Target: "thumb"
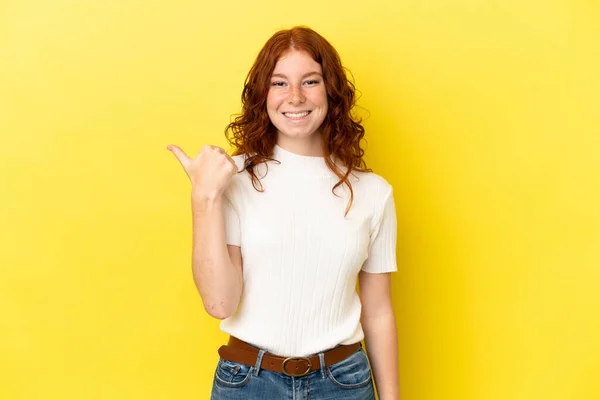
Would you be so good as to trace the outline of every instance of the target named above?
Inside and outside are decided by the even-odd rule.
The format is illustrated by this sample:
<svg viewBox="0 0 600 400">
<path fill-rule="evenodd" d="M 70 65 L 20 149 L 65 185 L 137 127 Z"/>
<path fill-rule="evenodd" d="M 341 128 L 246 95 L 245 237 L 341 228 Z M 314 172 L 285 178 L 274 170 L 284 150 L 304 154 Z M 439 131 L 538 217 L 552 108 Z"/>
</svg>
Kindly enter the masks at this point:
<svg viewBox="0 0 600 400">
<path fill-rule="evenodd" d="M 174 145 L 170 144 L 172 145 L 167 146 L 167 149 L 172 152 L 179 161 L 186 172 L 187 173 L 189 165 L 191 164 L 191 158 L 187 156 L 185 152 L 180 148 L 178 146 Z"/>
</svg>

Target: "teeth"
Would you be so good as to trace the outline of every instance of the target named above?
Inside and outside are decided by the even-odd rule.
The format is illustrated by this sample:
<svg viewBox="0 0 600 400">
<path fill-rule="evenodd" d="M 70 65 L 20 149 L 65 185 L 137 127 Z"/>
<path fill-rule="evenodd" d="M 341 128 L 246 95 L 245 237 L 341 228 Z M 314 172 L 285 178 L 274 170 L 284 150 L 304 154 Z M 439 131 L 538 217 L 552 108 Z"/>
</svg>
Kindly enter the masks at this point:
<svg viewBox="0 0 600 400">
<path fill-rule="evenodd" d="M 306 112 L 298 113 L 284 113 L 285 116 L 291 118 L 300 118 L 304 117 L 310 113 L 307 110 Z"/>
</svg>

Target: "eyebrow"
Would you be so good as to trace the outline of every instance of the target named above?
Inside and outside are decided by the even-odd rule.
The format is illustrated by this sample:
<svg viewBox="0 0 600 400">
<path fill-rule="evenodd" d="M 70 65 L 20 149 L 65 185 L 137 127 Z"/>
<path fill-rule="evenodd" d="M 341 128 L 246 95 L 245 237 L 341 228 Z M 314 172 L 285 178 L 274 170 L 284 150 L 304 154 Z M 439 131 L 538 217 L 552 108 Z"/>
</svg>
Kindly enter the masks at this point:
<svg viewBox="0 0 600 400">
<path fill-rule="evenodd" d="M 322 77 L 322 74 L 318 72 L 314 71 L 310 72 L 309 72 L 303 75 L 302 78 L 303 79 L 309 76 L 313 75 L 317 75 L 321 77 Z M 282 78 L 287 79 L 287 76 L 283 74 L 277 73 L 279 74 L 273 74 L 272 77 L 278 77 Z"/>
</svg>

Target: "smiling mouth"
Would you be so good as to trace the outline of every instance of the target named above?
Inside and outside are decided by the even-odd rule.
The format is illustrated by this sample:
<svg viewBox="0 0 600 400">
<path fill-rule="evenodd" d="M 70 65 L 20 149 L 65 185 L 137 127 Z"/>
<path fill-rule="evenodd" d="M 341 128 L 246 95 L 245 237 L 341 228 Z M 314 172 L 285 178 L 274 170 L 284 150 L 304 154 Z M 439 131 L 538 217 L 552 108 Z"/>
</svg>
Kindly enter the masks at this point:
<svg viewBox="0 0 600 400">
<path fill-rule="evenodd" d="M 284 112 L 283 114 L 286 118 L 294 120 L 300 120 L 304 118 L 310 114 L 312 112 L 310 111 L 306 111 L 302 112 L 293 113 L 289 112 Z"/>
</svg>

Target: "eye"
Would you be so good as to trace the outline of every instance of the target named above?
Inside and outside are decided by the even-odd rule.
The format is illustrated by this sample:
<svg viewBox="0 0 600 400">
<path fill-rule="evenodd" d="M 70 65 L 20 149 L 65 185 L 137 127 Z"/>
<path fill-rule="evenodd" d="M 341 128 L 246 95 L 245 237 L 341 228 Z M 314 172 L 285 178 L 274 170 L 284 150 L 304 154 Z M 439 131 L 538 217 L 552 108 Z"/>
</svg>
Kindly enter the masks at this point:
<svg viewBox="0 0 600 400">
<path fill-rule="evenodd" d="M 320 81 L 318 80 L 309 80 L 304 83 L 310 85 L 315 85 L 320 83 Z"/>
<path fill-rule="evenodd" d="M 277 86 L 281 87 L 285 85 L 285 82 L 281 81 L 275 81 L 271 83 L 271 86 Z"/>
</svg>

